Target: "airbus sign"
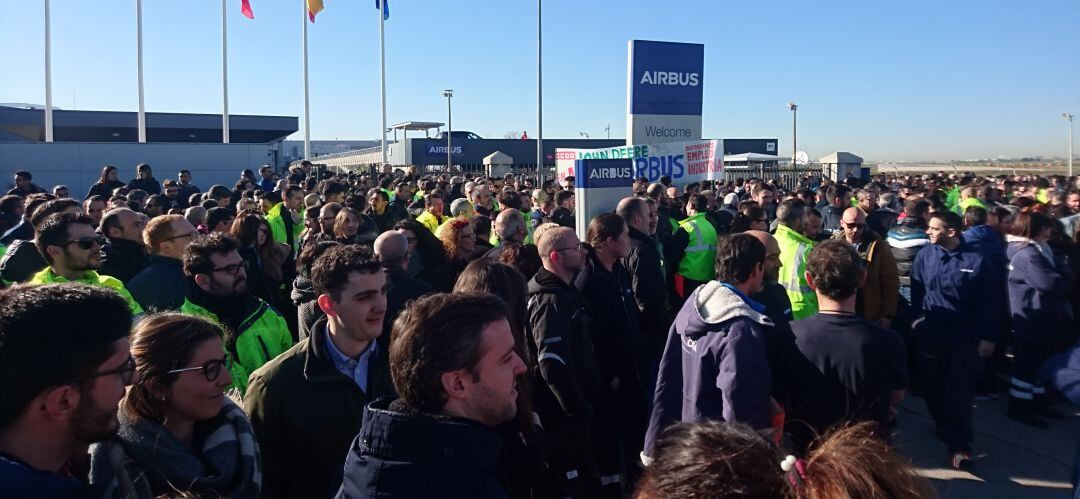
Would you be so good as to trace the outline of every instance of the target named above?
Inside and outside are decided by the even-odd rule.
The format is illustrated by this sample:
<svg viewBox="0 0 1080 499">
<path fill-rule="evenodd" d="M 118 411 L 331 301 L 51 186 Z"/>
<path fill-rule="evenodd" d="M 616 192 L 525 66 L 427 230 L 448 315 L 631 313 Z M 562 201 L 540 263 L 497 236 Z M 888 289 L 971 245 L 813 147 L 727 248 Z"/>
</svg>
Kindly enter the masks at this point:
<svg viewBox="0 0 1080 499">
<path fill-rule="evenodd" d="M 630 40 L 628 47 L 628 145 L 659 142 L 696 140 L 701 138 L 701 119 L 703 100 L 704 45 L 700 44 L 638 40 Z"/>
</svg>

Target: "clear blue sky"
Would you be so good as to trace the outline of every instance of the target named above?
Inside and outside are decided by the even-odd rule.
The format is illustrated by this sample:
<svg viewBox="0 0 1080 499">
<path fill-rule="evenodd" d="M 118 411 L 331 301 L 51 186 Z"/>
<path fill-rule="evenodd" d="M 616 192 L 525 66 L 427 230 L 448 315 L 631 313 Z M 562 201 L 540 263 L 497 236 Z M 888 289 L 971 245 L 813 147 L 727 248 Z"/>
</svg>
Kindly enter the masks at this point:
<svg viewBox="0 0 1080 499">
<path fill-rule="evenodd" d="M 784 105 L 789 99 L 799 103 L 799 146 L 815 158 L 836 150 L 849 150 L 872 160 L 910 160 L 1065 154 L 1064 110 L 1080 116 L 1080 2 L 1075 0 L 894 2 L 551 0 L 544 2 L 544 137 L 576 138 L 582 130 L 597 139 L 609 123 L 612 137 L 625 137 L 627 40 L 637 38 L 705 43 L 704 132 L 705 137 L 777 137 L 782 154 L 791 154 L 791 115 Z M 536 133 L 535 0 L 391 0 L 392 15 L 387 25 L 388 121 L 445 121 L 446 109 L 440 90 L 454 88 L 454 126 L 497 139 L 509 131 Z M 378 15 L 371 0 L 325 0 L 326 8 L 309 28 L 312 130 L 313 139 L 373 139 L 379 131 Z M 65 109 L 128 110 L 137 109 L 134 0 L 52 0 L 54 105 Z M 146 108 L 152 111 L 220 113 L 220 3 L 216 0 L 143 0 Z M 301 116 L 300 0 L 252 0 L 255 21 L 240 17 L 240 0 L 229 0 L 230 112 Z M 44 103 L 43 1 L 0 0 L 0 102 Z"/>
</svg>

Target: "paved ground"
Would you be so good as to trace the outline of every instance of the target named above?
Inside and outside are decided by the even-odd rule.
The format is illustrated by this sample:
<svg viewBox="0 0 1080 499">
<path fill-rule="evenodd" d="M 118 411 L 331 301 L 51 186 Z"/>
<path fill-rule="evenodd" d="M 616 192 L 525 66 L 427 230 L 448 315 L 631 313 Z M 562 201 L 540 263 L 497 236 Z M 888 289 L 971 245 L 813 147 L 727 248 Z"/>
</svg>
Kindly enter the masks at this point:
<svg viewBox="0 0 1080 499">
<path fill-rule="evenodd" d="M 899 414 L 900 425 L 896 439 L 898 447 L 913 461 L 923 475 L 931 478 L 942 498 L 1018 499 L 1025 498 L 1067 499 L 1071 497 L 1071 478 L 1077 451 L 1080 446 L 1080 408 L 1063 404 L 1057 406 L 1069 414 L 1065 420 L 1052 422 L 1048 430 L 1035 429 L 1010 420 L 1005 415 L 1005 397 L 989 402 L 975 404 L 975 440 L 976 460 L 973 472 L 955 472 L 948 467 L 944 446 L 933 437 L 933 423 L 921 398 L 908 395 Z"/>
</svg>

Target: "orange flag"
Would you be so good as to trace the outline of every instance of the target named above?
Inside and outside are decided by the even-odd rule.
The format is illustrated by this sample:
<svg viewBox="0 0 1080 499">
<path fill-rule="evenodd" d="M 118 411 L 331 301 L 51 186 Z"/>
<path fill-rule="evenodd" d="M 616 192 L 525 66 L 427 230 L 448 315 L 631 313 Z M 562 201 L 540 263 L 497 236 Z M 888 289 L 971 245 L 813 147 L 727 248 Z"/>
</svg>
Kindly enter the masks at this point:
<svg viewBox="0 0 1080 499">
<path fill-rule="evenodd" d="M 311 23 L 314 23 L 316 14 L 318 14 L 323 8 L 323 0 L 307 0 L 308 13 L 309 19 Z"/>
</svg>

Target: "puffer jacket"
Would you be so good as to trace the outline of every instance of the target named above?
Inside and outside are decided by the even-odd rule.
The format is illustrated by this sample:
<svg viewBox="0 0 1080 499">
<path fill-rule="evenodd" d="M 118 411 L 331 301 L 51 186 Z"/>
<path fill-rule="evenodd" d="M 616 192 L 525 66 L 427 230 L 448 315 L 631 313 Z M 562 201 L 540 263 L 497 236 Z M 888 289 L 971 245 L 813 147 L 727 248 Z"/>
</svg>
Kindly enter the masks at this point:
<svg viewBox="0 0 1080 499">
<path fill-rule="evenodd" d="M 886 240 L 890 247 L 897 266 L 901 287 L 910 287 L 910 270 L 916 256 L 923 247 L 930 243 L 926 231 L 927 226 L 925 221 L 912 217 L 907 217 L 888 232 Z"/>
<path fill-rule="evenodd" d="M 1008 243 L 1009 271 L 1008 280 L 1009 300 L 1015 335 L 1038 341 L 1055 341 L 1063 337 L 1073 319 L 1073 312 L 1069 299 L 1069 293 L 1074 275 L 1068 264 L 1060 260 L 1056 261 L 1050 248 L 1030 239 L 1009 235 L 1007 239 Z"/>
</svg>

